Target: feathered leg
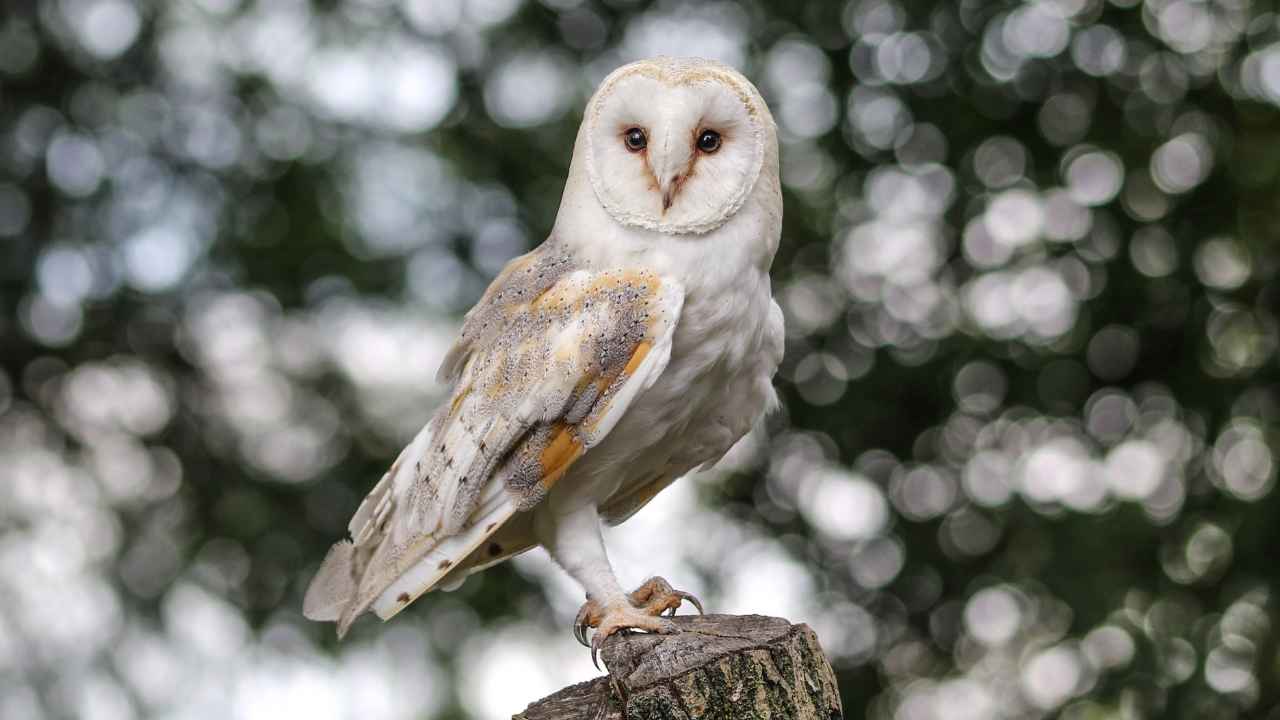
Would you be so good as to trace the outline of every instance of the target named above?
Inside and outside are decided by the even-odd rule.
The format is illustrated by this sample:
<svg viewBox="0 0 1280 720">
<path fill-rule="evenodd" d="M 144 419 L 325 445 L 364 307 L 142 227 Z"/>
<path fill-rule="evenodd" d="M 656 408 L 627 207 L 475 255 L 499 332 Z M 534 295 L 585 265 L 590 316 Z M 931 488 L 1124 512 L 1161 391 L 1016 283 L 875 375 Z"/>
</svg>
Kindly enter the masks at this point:
<svg viewBox="0 0 1280 720">
<path fill-rule="evenodd" d="M 564 515 L 548 516 L 541 526 L 542 541 L 553 559 L 572 577 L 582 585 L 588 598 L 575 623 L 575 634 L 584 645 L 586 627 L 598 628 L 591 641 L 592 659 L 596 662 L 598 650 L 609 636 L 621 630 L 634 629 L 657 633 L 670 633 L 676 630 L 671 623 L 646 607 L 637 608 L 618 582 L 608 559 L 601 533 L 601 523 L 595 506 L 585 506 Z"/>
</svg>

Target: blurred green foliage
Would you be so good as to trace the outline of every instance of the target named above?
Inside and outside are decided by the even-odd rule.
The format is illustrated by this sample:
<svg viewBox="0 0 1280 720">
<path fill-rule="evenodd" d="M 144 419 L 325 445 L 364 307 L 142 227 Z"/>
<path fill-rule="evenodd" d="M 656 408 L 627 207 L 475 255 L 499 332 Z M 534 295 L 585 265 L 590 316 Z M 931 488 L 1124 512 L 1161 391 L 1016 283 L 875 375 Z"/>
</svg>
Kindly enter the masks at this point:
<svg viewBox="0 0 1280 720">
<path fill-rule="evenodd" d="M 242 627 L 218 612 L 242 615 L 268 648 L 299 658 L 333 641 L 298 615 L 304 582 L 363 494 L 440 397 L 430 380 L 456 321 L 507 259 L 539 242 L 553 221 L 582 105 L 599 78 L 625 60 L 658 52 L 721 57 L 756 79 L 780 123 L 786 215 L 774 286 L 788 319 L 788 356 L 777 380 L 785 406 L 756 437 L 749 458 L 697 485 L 703 515 L 778 549 L 807 577 L 813 623 L 837 662 L 848 717 L 1280 718 L 1276 472 L 1280 221 L 1280 18 L 1271 4 L 1229 0 L 1101 0 L 708 4 L 493 0 L 196 1 L 62 0 L 0 7 L 0 475 L 0 703 L 6 717 L 253 716 L 253 705 L 219 705 L 221 677 L 189 671 L 178 695 L 155 687 L 155 667 L 197 667 L 221 646 L 198 631 Z M 462 636 L 521 619 L 552 627 L 566 611 L 535 575 L 504 564 L 449 595 L 429 596 L 397 623 L 422 635 L 388 635 L 393 658 L 425 656 L 438 680 L 399 697 L 395 715 L 469 717 Z M 714 598 L 743 574 L 776 567 L 737 555 L 735 568 L 693 559 Z"/>
</svg>

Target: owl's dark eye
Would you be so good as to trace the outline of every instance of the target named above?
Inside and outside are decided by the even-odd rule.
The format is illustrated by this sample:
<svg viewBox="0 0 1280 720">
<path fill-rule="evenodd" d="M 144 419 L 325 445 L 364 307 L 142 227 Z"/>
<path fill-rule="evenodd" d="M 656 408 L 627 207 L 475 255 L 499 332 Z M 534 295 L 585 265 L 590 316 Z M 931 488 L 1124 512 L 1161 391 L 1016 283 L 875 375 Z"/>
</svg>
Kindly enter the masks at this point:
<svg viewBox="0 0 1280 720">
<path fill-rule="evenodd" d="M 645 132 L 641 128 L 635 127 L 627 129 L 624 133 L 624 143 L 629 151 L 638 152 L 644 149 L 647 145 L 647 138 Z"/>
<path fill-rule="evenodd" d="M 703 152 L 708 154 L 716 152 L 721 147 L 721 135 L 713 130 L 702 130 L 698 138 L 697 145 L 698 149 Z"/>
</svg>

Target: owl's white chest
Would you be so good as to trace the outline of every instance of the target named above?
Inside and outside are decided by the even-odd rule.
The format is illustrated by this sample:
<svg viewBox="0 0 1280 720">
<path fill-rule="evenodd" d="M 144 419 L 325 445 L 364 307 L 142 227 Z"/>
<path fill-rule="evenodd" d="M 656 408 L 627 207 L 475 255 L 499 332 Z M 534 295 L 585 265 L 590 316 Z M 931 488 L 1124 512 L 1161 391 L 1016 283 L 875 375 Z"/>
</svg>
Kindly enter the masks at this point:
<svg viewBox="0 0 1280 720">
<path fill-rule="evenodd" d="M 675 332 L 671 359 L 666 370 L 638 402 L 634 432 L 647 441 L 654 461 L 666 460 L 664 470 L 678 475 L 709 461 L 714 462 L 744 435 L 774 401 L 772 381 L 781 353 L 781 316 L 770 294 L 767 276 L 740 277 L 736 284 L 713 297 L 687 296 L 685 308 Z M 639 462 L 646 469 L 653 470 L 654 462 Z"/>
</svg>

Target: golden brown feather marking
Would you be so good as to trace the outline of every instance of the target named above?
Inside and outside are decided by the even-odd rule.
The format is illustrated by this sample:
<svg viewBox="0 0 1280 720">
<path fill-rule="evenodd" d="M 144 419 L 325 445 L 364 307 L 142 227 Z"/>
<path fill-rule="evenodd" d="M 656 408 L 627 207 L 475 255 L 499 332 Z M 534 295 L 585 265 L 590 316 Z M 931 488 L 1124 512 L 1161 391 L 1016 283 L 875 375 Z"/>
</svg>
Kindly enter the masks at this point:
<svg viewBox="0 0 1280 720">
<path fill-rule="evenodd" d="M 562 477 L 572 464 L 582 455 L 584 448 L 573 427 L 563 423 L 557 423 L 553 431 L 555 435 L 540 454 L 539 460 L 542 470 L 541 484 L 548 490 Z"/>
<path fill-rule="evenodd" d="M 530 310 L 539 311 L 551 311 L 559 309 L 566 304 L 565 299 L 566 289 L 559 284 L 555 284 L 545 289 L 530 300 L 528 304 L 511 308 L 510 313 L 514 315 Z"/>
<path fill-rule="evenodd" d="M 630 359 L 622 371 L 623 376 L 629 377 L 634 373 L 651 349 L 651 343 L 645 341 L 638 344 Z"/>
<path fill-rule="evenodd" d="M 555 285 L 553 284 L 541 289 L 530 301 L 529 306 L 536 308 L 543 304 L 547 299 Z"/>
<path fill-rule="evenodd" d="M 604 393 L 606 388 L 611 388 L 619 386 L 632 376 L 649 352 L 651 348 L 651 342 L 643 341 L 636 347 L 624 368 L 612 378 L 601 378 L 601 392 Z M 599 422 L 607 413 L 603 407 L 600 412 L 594 412 L 584 423 L 588 432 L 594 431 Z M 610 398 L 606 400 L 606 407 L 608 402 Z"/>
</svg>

